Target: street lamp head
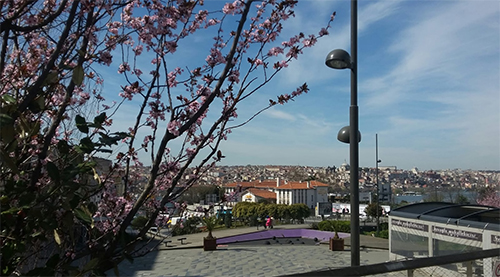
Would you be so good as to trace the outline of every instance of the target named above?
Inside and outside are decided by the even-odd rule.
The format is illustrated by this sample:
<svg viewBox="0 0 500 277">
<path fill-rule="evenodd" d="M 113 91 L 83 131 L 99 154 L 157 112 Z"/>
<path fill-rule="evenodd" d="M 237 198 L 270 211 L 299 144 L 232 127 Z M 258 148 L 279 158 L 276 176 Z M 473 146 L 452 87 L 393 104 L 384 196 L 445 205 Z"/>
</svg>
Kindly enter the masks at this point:
<svg viewBox="0 0 500 277">
<path fill-rule="evenodd" d="M 341 128 L 338 133 L 337 139 L 342 142 L 346 143 L 350 143 L 350 127 L 348 126 L 344 126 L 346 127 Z M 359 130 L 358 131 L 358 142 L 362 141 L 361 140 L 361 134 Z"/>
<path fill-rule="evenodd" d="M 340 49 L 335 49 L 330 52 L 327 56 L 325 62 L 326 65 L 331 68 L 338 69 L 352 68 L 352 63 L 350 55 L 344 50 Z"/>
</svg>

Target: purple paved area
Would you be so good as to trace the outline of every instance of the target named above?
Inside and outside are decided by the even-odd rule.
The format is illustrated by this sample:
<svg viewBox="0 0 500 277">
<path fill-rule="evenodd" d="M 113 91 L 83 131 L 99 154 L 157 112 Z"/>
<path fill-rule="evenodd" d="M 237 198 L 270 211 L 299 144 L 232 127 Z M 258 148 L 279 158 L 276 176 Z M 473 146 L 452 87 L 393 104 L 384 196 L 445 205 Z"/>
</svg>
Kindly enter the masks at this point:
<svg viewBox="0 0 500 277">
<path fill-rule="evenodd" d="M 269 229 L 271 230 L 266 230 L 250 233 L 232 236 L 217 239 L 217 244 L 225 244 L 237 242 L 251 241 L 255 240 L 270 239 L 274 237 L 296 238 L 300 237 L 302 238 L 317 239 L 322 242 L 328 242 L 330 238 L 334 237 L 335 232 L 321 231 L 309 229 Z M 345 238 L 350 237 L 350 233 L 338 233 L 339 238 Z"/>
</svg>

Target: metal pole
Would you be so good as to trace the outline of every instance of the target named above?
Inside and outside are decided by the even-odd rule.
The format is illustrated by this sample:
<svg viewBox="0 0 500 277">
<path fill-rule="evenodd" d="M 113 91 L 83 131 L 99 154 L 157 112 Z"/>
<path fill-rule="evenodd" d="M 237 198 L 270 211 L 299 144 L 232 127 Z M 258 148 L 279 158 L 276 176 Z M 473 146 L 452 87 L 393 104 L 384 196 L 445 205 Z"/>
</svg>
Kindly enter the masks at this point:
<svg viewBox="0 0 500 277">
<path fill-rule="evenodd" d="M 359 216 L 359 139 L 358 135 L 359 131 L 358 120 L 357 91 L 357 0 L 351 0 L 351 60 L 352 64 L 351 73 L 351 95 L 350 118 L 350 161 L 351 165 L 350 172 L 350 190 L 351 194 L 350 198 L 351 206 L 351 266 L 360 266 L 360 239 Z"/>
<path fill-rule="evenodd" d="M 379 232 L 379 191 L 378 172 L 378 165 L 379 161 L 378 156 L 378 134 L 376 134 L 376 190 L 377 188 L 376 197 L 376 222 L 377 226 L 376 227 L 376 233 L 378 236 Z"/>
</svg>

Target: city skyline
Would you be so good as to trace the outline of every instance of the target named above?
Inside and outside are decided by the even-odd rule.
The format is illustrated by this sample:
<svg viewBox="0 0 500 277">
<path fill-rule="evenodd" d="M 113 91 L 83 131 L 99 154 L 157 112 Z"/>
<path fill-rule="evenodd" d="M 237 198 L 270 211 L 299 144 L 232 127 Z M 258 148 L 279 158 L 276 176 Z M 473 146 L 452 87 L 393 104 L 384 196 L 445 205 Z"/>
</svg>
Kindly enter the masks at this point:
<svg viewBox="0 0 500 277">
<path fill-rule="evenodd" d="M 360 146 L 360 167 L 375 167 L 375 133 L 379 138 L 379 166 L 395 166 L 406 169 L 453 169 L 496 170 L 500 169 L 500 29 L 500 4 L 496 1 L 358 1 L 358 60 L 359 127 L 363 137 Z M 272 82 L 238 108 L 238 117 L 234 125 L 245 121 L 279 94 L 290 93 L 306 81 L 311 91 L 284 105 L 278 105 L 264 112 L 242 128 L 235 129 L 219 147 L 224 155 L 221 165 L 280 165 L 339 166 L 345 162 L 349 163 L 349 146 L 336 140 L 338 130 L 349 123 L 350 74 L 348 70 L 333 70 L 325 66 L 324 60 L 329 51 L 340 48 L 350 51 L 350 1 L 299 1 L 295 17 L 285 23 L 285 29 L 278 41 L 285 40 L 297 32 L 316 33 L 328 21 L 330 13 L 337 12 L 329 36 L 322 39 L 312 48 L 305 49 L 304 53 Z M 200 65 L 208 51 L 197 51 L 201 44 L 180 44 L 174 62 L 180 62 L 188 56 Z M 130 120 L 127 110 L 135 107 L 133 102 L 126 102 L 123 109 L 116 114 L 118 126 Z M 212 43 L 211 36 L 196 36 L 192 40 L 205 43 L 207 50 Z M 214 1 L 207 5 L 222 5 L 223 1 Z M 147 153 L 140 156 L 148 164 Z"/>
</svg>

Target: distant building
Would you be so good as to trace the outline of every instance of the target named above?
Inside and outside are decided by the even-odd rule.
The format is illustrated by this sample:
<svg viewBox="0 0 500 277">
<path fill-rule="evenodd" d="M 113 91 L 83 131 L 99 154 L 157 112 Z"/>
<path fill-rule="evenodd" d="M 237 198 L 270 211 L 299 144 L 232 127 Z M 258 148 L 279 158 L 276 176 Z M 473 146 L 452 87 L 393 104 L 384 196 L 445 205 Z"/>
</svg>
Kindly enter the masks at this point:
<svg viewBox="0 0 500 277">
<path fill-rule="evenodd" d="M 379 184 L 378 190 L 379 202 L 385 202 L 390 203 L 392 199 L 392 196 L 391 185 L 386 183 L 384 184 Z"/>
<path fill-rule="evenodd" d="M 359 201 L 361 202 L 365 202 L 372 203 L 372 192 L 368 192 L 369 191 L 365 192 L 359 192 Z"/>
<path fill-rule="evenodd" d="M 265 200 L 272 203 L 276 203 L 276 193 L 268 190 L 255 188 L 248 188 L 241 196 L 242 201 L 247 202 L 259 202 L 263 200 Z"/>
<path fill-rule="evenodd" d="M 258 199 L 251 196 L 251 195 L 258 196 L 254 194 L 259 190 L 262 192 L 271 192 L 276 194 L 276 204 L 287 204 L 289 205 L 299 203 L 305 204 L 312 209 L 315 207 L 318 202 L 328 202 L 328 185 L 317 181 L 309 181 L 289 182 L 278 178 L 275 180 L 267 180 L 247 182 L 236 182 L 227 184 L 223 186 L 226 193 L 232 193 L 236 191 L 240 191 L 242 196 L 245 195 L 250 195 L 250 199 Z M 246 200 L 239 197 L 234 203 Z"/>
</svg>

